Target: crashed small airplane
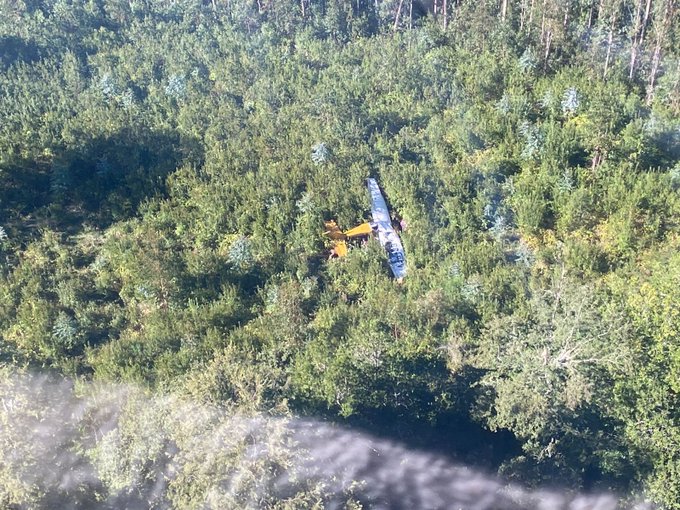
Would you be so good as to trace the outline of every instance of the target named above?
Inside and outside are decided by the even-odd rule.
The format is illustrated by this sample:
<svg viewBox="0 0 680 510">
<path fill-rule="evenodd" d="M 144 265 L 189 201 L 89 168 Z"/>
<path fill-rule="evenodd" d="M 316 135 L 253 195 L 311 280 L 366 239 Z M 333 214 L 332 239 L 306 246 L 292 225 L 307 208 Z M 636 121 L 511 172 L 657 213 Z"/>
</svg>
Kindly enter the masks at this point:
<svg viewBox="0 0 680 510">
<path fill-rule="evenodd" d="M 390 267 L 397 281 L 401 282 L 406 274 L 406 262 L 404 250 L 399 237 L 393 226 L 385 200 L 375 179 L 369 178 L 366 183 L 371 197 L 371 205 L 372 221 L 364 223 L 343 233 L 334 220 L 325 222 L 326 234 L 333 242 L 333 253 L 339 257 L 345 256 L 348 250 L 346 240 L 356 237 L 373 234 L 378 240 L 387 253 Z"/>
</svg>

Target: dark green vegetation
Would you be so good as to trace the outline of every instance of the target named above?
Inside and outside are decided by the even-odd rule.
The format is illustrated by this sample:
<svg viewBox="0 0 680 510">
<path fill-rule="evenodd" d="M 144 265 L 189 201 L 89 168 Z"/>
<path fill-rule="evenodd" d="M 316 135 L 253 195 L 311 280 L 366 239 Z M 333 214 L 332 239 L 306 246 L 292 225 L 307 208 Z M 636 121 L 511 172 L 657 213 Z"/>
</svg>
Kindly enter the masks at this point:
<svg viewBox="0 0 680 510">
<path fill-rule="evenodd" d="M 0 362 L 104 380 L 132 381 L 246 412 L 309 414 L 354 419 L 368 427 L 394 426 L 453 445 L 446 423 L 513 434 L 522 449 L 502 462 L 501 472 L 529 483 L 556 480 L 571 486 L 611 487 L 628 494 L 643 494 L 670 509 L 680 509 L 680 19 L 677 0 L 617 0 L 558 2 L 448 1 L 446 15 L 418 17 L 407 1 L 160 2 L 107 0 L 1 1 L 0 15 Z M 363 179 L 377 176 L 392 207 L 409 223 L 403 239 L 411 272 L 401 287 L 390 279 L 382 251 L 375 243 L 352 251 L 345 261 L 326 261 L 322 221 L 334 216 L 346 228 L 365 218 L 369 203 Z"/>
</svg>

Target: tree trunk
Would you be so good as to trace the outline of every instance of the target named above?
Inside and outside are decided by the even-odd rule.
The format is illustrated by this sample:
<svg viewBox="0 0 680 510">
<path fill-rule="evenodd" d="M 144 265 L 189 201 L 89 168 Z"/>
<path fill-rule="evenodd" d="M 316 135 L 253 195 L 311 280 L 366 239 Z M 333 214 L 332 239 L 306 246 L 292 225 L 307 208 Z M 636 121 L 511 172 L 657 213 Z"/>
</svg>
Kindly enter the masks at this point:
<svg viewBox="0 0 680 510">
<path fill-rule="evenodd" d="M 607 50 L 604 68 L 603 75 L 603 79 L 607 79 L 606 78 L 608 72 L 611 55 L 611 51 L 613 38 L 613 32 L 610 28 L 610 30 L 608 38 Z"/>
<path fill-rule="evenodd" d="M 398 27 L 399 19 L 400 21 L 401 12 L 403 5 L 403 1 L 405 0 L 400 0 L 397 11 L 394 24 L 393 31 L 396 31 Z"/>
<path fill-rule="evenodd" d="M 614 6 L 611 18 L 611 22 L 608 39 L 606 56 L 604 70 L 603 75 L 603 79 L 607 79 L 606 78 L 611 60 L 611 54 L 613 43 L 613 37 L 614 29 L 617 19 L 617 6 Z"/>
<path fill-rule="evenodd" d="M 546 32 L 545 33 L 546 17 L 546 8 L 547 0 L 543 0 L 542 11 L 541 32 L 541 38 L 540 36 L 541 41 L 544 41 Z"/>
<path fill-rule="evenodd" d="M 644 17 L 642 22 L 642 26 L 640 35 L 639 40 L 639 42 L 641 45 L 644 39 L 645 31 L 648 23 L 651 7 L 651 0 L 647 0 L 645 12 Z"/>
<path fill-rule="evenodd" d="M 448 9 L 447 0 L 443 0 L 442 7 L 444 19 L 444 28 L 446 29 L 448 26 Z"/>
<path fill-rule="evenodd" d="M 647 93 L 647 102 L 651 104 L 654 94 L 654 89 L 656 84 L 656 80 L 659 69 L 661 57 L 661 51 L 670 27 L 671 21 L 674 17 L 675 5 L 675 0 L 666 0 L 664 7 L 662 20 L 660 20 L 658 28 L 656 28 L 657 23 L 656 18 L 654 22 L 656 38 L 655 47 L 650 75 L 650 80 Z"/>
<path fill-rule="evenodd" d="M 501 7 L 501 21 L 504 22 L 506 21 L 507 12 L 508 4 L 508 0 L 502 0 Z"/>
<path fill-rule="evenodd" d="M 631 81 L 634 77 L 635 71 L 635 66 L 637 54 L 637 44 L 634 40 L 632 43 L 631 50 L 631 58 L 629 66 L 629 78 Z"/>
<path fill-rule="evenodd" d="M 602 19 L 603 10 L 604 8 L 604 0 L 600 0 L 598 8 L 598 20 Z"/>
<path fill-rule="evenodd" d="M 629 79 L 633 80 L 635 69 L 635 65 L 636 61 L 638 44 L 639 44 L 638 40 L 640 29 L 641 20 L 642 0 L 637 0 L 636 5 L 635 20 L 632 34 L 631 35 L 631 57 L 629 67 Z"/>
<path fill-rule="evenodd" d="M 592 159 L 591 171 L 594 171 L 602 162 L 604 158 L 604 155 L 600 146 L 595 147 L 595 152 Z"/>
<path fill-rule="evenodd" d="M 647 102 L 650 103 L 653 98 L 656 79 L 659 67 L 660 60 L 661 48 L 660 39 L 657 39 L 653 56 L 652 62 L 652 66 L 650 74 L 650 80 L 647 93 Z"/>
</svg>

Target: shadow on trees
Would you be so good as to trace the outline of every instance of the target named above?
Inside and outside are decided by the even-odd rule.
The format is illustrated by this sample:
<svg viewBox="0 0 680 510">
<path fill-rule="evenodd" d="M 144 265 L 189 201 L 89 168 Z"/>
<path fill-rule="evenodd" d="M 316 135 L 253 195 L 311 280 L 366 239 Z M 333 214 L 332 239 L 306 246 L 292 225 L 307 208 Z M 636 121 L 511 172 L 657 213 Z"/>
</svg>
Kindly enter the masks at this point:
<svg viewBox="0 0 680 510">
<path fill-rule="evenodd" d="M 55 152 L 54 158 L 40 160 L 15 158 L 8 161 L 0 171 L 0 213 L 5 219 L 5 224 L 15 231 L 24 232 L 38 228 L 48 228 L 59 231 L 76 232 L 85 224 L 103 229 L 112 223 L 133 216 L 144 201 L 157 196 L 164 196 L 166 189 L 166 177 L 187 159 L 199 164 L 202 159 L 202 150 L 196 140 L 182 138 L 174 133 L 169 133 L 124 129 L 111 136 L 91 139 L 78 147 Z"/>
<path fill-rule="evenodd" d="M 481 371 L 469 367 L 453 378 L 442 360 L 416 358 L 395 360 L 387 366 L 365 369 L 356 377 L 362 384 L 358 389 L 362 394 L 354 413 L 345 419 L 340 416 L 339 409 L 314 400 L 296 399 L 292 401 L 296 413 L 317 417 L 404 444 L 409 447 L 435 453 L 472 466 L 495 471 L 504 463 L 521 454 L 521 443 L 508 431 L 491 432 L 474 420 L 470 412 L 476 397 L 474 384 L 481 376 Z"/>
<path fill-rule="evenodd" d="M 503 463 L 521 453 L 521 445 L 511 432 L 504 430 L 493 432 L 483 427 L 471 417 L 469 413 L 474 397 L 472 388 L 465 383 L 473 381 L 479 374 L 470 373 L 462 375 L 462 380 L 453 383 L 452 393 L 455 397 L 455 403 L 447 409 L 436 412 L 431 411 L 436 407 L 435 395 L 427 395 L 428 391 L 424 383 L 416 398 L 423 404 L 416 413 L 411 409 L 406 410 L 392 406 L 382 409 L 364 410 L 359 414 L 360 418 L 350 418 L 348 423 L 352 425 L 406 444 L 411 447 L 444 455 L 458 461 L 485 469 L 496 469 Z M 442 365 L 442 373 L 446 368 Z"/>
<path fill-rule="evenodd" d="M 39 46 L 33 41 L 27 41 L 22 38 L 10 35 L 0 36 L 0 70 L 6 71 L 13 63 L 20 62 L 30 63 L 38 60 L 47 53 L 46 48 Z"/>
<path fill-rule="evenodd" d="M 611 451 L 618 451 L 621 445 L 615 444 L 615 434 L 605 434 L 599 444 L 582 444 L 577 435 L 572 438 L 565 437 L 565 455 L 558 460 L 548 459 L 540 462 L 523 451 L 522 442 L 511 431 L 503 429 L 493 431 L 485 427 L 470 414 L 480 397 L 476 383 L 483 373 L 478 369 L 467 367 L 452 380 L 444 363 L 435 360 L 425 364 L 416 361 L 406 363 L 402 368 L 413 376 L 394 379 L 383 373 L 364 373 L 361 378 L 369 393 L 353 415 L 347 418 L 339 417 L 337 409 L 329 409 L 322 403 L 307 402 L 295 410 L 302 414 L 319 416 L 326 420 L 399 442 L 411 448 L 446 456 L 454 461 L 485 470 L 511 476 L 510 480 L 531 486 L 551 487 L 559 491 L 578 489 L 590 491 L 605 490 L 626 491 L 634 478 L 633 466 L 624 460 L 613 471 L 603 472 L 597 453 L 609 436 Z M 583 428 L 609 429 L 615 425 L 598 414 L 589 414 L 583 417 Z M 401 404 L 391 397 L 398 389 L 409 394 L 407 403 Z M 446 404 L 438 397 L 446 393 L 451 401 Z M 412 386 L 406 387 L 398 381 L 411 380 Z"/>
</svg>

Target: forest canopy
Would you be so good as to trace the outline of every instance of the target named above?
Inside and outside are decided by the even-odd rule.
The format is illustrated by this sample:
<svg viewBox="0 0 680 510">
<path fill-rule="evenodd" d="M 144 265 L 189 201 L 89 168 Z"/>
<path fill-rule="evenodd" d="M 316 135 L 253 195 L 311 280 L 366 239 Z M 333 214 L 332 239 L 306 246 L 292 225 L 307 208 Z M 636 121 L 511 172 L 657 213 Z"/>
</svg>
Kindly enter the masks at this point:
<svg viewBox="0 0 680 510">
<path fill-rule="evenodd" d="M 612 489 L 628 501 L 643 496 L 663 508 L 680 509 L 680 6 L 676 0 L 469 1 L 213 0 L 0 0 L 0 364 L 106 383 L 128 383 L 246 415 L 309 416 L 356 424 L 487 463 L 507 478 L 528 484 L 559 483 L 570 489 Z M 368 176 L 378 180 L 391 208 L 408 226 L 401 234 L 409 266 L 403 285 L 391 279 L 384 252 L 374 240 L 353 248 L 345 259 L 329 261 L 324 219 L 348 229 L 369 218 Z M 0 506 L 49 507 L 36 491 L 2 483 L 13 478 L 0 460 Z M 185 509 L 203 504 L 188 492 L 181 492 Z M 115 482 L 98 490 L 116 492 Z"/>
</svg>

